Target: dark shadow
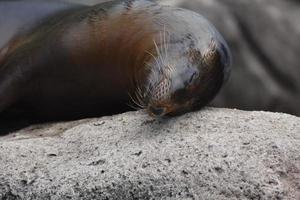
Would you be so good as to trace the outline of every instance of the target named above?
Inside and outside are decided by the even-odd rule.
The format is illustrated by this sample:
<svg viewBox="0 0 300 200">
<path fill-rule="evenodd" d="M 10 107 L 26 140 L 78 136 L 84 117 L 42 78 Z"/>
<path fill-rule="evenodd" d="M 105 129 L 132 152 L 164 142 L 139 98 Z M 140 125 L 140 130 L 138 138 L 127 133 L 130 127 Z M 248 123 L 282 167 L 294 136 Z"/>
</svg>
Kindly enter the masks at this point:
<svg viewBox="0 0 300 200">
<path fill-rule="evenodd" d="M 88 118 L 97 118 L 105 116 L 110 116 L 123 113 L 134 110 L 126 105 L 127 106 L 123 106 L 107 107 L 106 109 L 96 110 L 95 108 L 95 112 L 81 112 L 75 113 L 71 115 L 66 115 L 66 116 L 58 114 L 53 116 L 46 117 L 42 115 L 34 114 L 33 110 L 28 109 L 24 110 L 17 107 L 12 108 L 7 111 L 2 112 L 0 115 L 0 136 L 8 135 L 9 134 L 23 129 L 32 125 L 48 123 L 62 122 L 66 122 Z"/>
<path fill-rule="evenodd" d="M 32 124 L 29 121 L 25 120 L 16 120 L 0 119 L 0 136 L 3 136 L 8 134 L 22 129 L 27 127 Z"/>
<path fill-rule="evenodd" d="M 15 111 L 5 111 L 0 114 L 0 136 L 3 136 L 16 131 L 20 130 L 29 126 L 34 123 L 33 122 L 33 121 L 28 118 L 28 116 L 24 113 L 19 113 Z"/>
</svg>

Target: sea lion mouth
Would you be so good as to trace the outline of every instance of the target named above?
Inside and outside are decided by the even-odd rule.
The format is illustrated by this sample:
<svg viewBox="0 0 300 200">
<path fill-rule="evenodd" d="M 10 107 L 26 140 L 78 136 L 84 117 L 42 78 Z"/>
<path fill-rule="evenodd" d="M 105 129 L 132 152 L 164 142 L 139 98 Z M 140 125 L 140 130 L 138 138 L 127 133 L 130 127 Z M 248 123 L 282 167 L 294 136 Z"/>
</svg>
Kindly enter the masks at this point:
<svg viewBox="0 0 300 200">
<path fill-rule="evenodd" d="M 147 113 L 152 117 L 157 118 L 163 117 L 168 115 L 174 111 L 175 107 L 176 106 L 171 104 L 173 103 L 169 102 L 161 102 L 159 103 L 149 103 L 147 107 L 146 108 Z"/>
<path fill-rule="evenodd" d="M 149 105 L 145 107 L 146 109 L 146 111 L 151 117 L 156 118 L 169 117 L 173 116 L 177 116 L 185 113 L 191 111 L 195 110 L 198 107 L 194 107 L 196 102 L 195 103 L 195 99 L 190 99 L 183 102 L 178 104 L 178 103 L 170 101 L 160 102 L 154 102 L 147 104 Z"/>
<path fill-rule="evenodd" d="M 152 84 L 148 87 L 147 92 L 144 99 L 146 103 L 146 109 L 149 115 L 155 118 L 158 117 L 162 117 L 166 115 L 170 112 L 170 108 L 172 107 L 169 97 L 170 91 L 170 84 L 169 79 L 164 78 L 156 84 Z"/>
<path fill-rule="evenodd" d="M 147 109 L 148 112 L 150 116 L 155 117 L 161 117 L 165 115 L 166 115 L 166 113 L 167 109 L 163 107 L 149 106 Z"/>
</svg>

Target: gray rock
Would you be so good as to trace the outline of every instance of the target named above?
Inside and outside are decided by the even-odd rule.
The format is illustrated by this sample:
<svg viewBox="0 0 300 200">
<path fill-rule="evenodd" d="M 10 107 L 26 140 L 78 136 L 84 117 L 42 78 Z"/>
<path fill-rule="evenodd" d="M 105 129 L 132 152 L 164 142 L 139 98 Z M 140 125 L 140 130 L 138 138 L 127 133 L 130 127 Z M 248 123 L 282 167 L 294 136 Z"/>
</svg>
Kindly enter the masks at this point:
<svg viewBox="0 0 300 200">
<path fill-rule="evenodd" d="M 156 121 L 141 111 L 127 113 L 115 116 L 69 122 L 37 125 L 31 126 L 9 135 L 0 138 L 0 199 L 153 199 L 288 199 L 292 200 L 300 199 L 300 118 L 285 114 L 261 112 L 250 112 L 235 110 L 210 108 L 201 111 L 184 115 L 180 117 Z"/>
</svg>

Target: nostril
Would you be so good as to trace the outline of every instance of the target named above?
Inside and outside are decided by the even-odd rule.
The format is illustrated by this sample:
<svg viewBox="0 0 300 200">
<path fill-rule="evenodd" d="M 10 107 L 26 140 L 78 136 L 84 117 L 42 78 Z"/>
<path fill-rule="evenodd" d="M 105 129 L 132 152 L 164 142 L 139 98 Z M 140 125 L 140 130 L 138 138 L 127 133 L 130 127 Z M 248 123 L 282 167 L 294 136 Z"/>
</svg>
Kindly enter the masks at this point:
<svg viewBox="0 0 300 200">
<path fill-rule="evenodd" d="M 164 115 L 165 109 L 161 107 L 157 107 L 151 106 L 149 107 L 149 111 L 153 114 L 157 116 L 161 116 L 163 113 Z"/>
</svg>

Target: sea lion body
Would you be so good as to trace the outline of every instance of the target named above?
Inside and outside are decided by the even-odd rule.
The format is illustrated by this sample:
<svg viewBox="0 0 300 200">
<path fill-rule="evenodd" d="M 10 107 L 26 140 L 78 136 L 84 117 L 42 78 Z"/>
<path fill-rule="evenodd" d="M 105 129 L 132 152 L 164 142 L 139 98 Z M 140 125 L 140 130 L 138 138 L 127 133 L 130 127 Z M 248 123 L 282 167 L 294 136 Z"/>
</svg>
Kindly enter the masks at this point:
<svg viewBox="0 0 300 200">
<path fill-rule="evenodd" d="M 151 115 L 158 116 L 180 113 L 200 108 L 211 100 L 219 90 L 229 74 L 230 54 L 225 41 L 210 23 L 200 15 L 187 10 L 159 5 L 151 1 L 145 0 L 133 0 L 129 1 L 113 1 L 90 7 L 75 8 L 70 11 L 60 12 L 45 19 L 40 23 L 12 38 L 0 51 L 0 112 L 11 107 L 16 107 L 32 112 L 36 116 L 49 119 L 79 118 L 89 116 L 110 114 L 128 110 L 131 99 L 139 106 L 146 108 Z"/>
</svg>

